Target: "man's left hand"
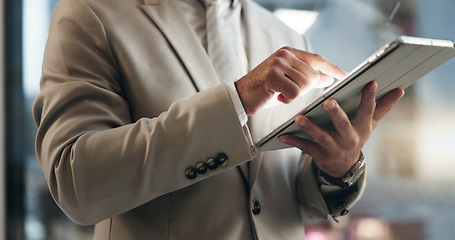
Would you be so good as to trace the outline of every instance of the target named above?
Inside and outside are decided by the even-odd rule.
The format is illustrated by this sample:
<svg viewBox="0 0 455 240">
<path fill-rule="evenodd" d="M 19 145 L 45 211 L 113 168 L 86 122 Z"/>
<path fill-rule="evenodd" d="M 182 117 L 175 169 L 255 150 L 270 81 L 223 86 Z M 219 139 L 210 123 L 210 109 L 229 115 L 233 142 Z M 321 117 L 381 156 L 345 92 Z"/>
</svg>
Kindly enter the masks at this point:
<svg viewBox="0 0 455 240">
<path fill-rule="evenodd" d="M 333 177 L 339 178 L 345 176 L 349 170 L 359 158 L 361 149 L 381 120 L 392 108 L 397 101 L 404 95 L 404 90 L 400 88 L 394 90 L 386 95 L 376 104 L 376 96 L 377 84 L 374 80 L 365 87 L 360 104 L 355 117 L 351 121 L 343 110 L 334 99 L 328 100 L 323 104 L 324 108 L 329 114 L 336 131 L 329 132 L 321 128 L 316 125 L 303 115 L 297 117 L 295 123 L 310 136 L 315 140 L 313 141 L 304 139 L 288 134 L 280 136 L 279 140 L 285 143 L 298 148 L 312 156 L 314 162 L 318 168 Z"/>
</svg>

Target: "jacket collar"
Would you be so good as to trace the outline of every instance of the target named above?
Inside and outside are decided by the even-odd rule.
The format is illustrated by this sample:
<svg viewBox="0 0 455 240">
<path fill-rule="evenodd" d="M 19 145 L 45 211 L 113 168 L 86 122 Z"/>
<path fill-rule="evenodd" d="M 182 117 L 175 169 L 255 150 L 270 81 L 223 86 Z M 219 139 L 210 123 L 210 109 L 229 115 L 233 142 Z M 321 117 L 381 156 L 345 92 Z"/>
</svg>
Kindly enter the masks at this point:
<svg viewBox="0 0 455 240">
<path fill-rule="evenodd" d="M 185 19 L 178 6 L 176 0 L 144 0 L 143 10 L 162 32 L 165 36 L 185 67 L 199 91 L 215 86 L 220 83 L 215 71 L 205 50 L 189 24 Z"/>
<path fill-rule="evenodd" d="M 176 0 L 143 0 L 145 4 L 141 7 L 149 17 L 160 29 L 166 37 L 182 61 L 200 91 L 220 83 L 217 76 L 205 51 L 191 27 L 186 21 L 177 4 Z M 241 3 L 245 27 L 248 31 L 246 52 L 249 62 L 249 71 L 269 56 L 269 51 L 263 51 L 272 47 L 270 40 L 270 35 L 265 31 L 266 27 L 255 15 L 252 4 L 256 4 L 248 0 L 234 0 L 234 3 Z"/>
<path fill-rule="evenodd" d="M 265 26 L 265 22 L 261 21 L 260 17 L 256 17 L 257 13 L 254 9 L 254 2 L 247 0 L 240 0 L 242 7 L 244 24 L 247 35 L 246 42 L 247 42 L 246 51 L 248 57 L 249 65 L 249 70 L 251 70 L 260 63 L 266 59 L 270 55 L 270 51 L 276 50 L 272 43 L 272 39 L 267 30 L 267 26 Z"/>
</svg>

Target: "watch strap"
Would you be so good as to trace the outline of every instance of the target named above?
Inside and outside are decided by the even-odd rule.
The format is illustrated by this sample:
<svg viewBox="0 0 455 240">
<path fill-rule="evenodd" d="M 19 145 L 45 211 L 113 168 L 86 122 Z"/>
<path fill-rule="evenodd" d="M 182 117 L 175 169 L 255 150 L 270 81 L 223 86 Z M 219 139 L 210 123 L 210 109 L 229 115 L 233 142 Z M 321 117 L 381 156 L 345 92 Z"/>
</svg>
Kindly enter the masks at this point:
<svg viewBox="0 0 455 240">
<path fill-rule="evenodd" d="M 351 186 L 358 180 L 365 170 L 365 159 L 362 153 L 361 152 L 359 158 L 356 162 L 350 169 L 344 177 L 340 177 L 340 178 L 333 177 L 327 174 L 323 171 L 318 168 L 313 161 L 313 166 L 315 171 L 324 181 L 328 183 L 342 188 L 343 189 L 347 188 Z"/>
</svg>

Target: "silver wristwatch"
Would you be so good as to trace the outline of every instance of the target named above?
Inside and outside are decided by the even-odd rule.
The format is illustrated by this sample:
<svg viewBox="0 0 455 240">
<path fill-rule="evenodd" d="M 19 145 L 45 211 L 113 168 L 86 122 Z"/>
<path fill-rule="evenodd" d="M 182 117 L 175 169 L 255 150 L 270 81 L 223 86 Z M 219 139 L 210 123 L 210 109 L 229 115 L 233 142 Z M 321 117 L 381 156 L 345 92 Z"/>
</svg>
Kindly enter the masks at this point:
<svg viewBox="0 0 455 240">
<path fill-rule="evenodd" d="M 349 187 L 351 186 L 358 180 L 365 170 L 365 159 L 362 153 L 361 153 L 359 158 L 358 160 L 351 168 L 348 172 L 347 175 L 342 178 L 341 177 L 341 181 L 346 185 L 344 186 Z"/>
<path fill-rule="evenodd" d="M 318 169 L 319 174 L 326 182 L 330 184 L 335 185 L 344 189 L 345 188 L 351 187 L 360 177 L 363 174 L 365 170 L 365 159 L 362 153 L 361 152 L 359 158 L 356 162 L 349 170 L 347 174 L 344 177 L 338 178 L 333 177 L 329 175 Z"/>
</svg>

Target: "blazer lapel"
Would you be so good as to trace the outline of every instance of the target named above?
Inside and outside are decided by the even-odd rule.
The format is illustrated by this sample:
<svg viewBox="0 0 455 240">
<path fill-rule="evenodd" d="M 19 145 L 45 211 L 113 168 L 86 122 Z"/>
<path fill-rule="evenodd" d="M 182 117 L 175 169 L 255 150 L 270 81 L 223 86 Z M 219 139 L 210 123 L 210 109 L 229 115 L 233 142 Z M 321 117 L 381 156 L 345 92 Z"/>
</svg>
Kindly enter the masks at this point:
<svg viewBox="0 0 455 240">
<path fill-rule="evenodd" d="M 246 49 L 249 65 L 249 72 L 263 61 L 275 50 L 273 45 L 272 38 L 266 30 L 266 26 L 260 20 L 256 15 L 253 4 L 251 1 L 245 0 L 241 0 L 243 13 L 242 18 L 245 28 L 247 34 L 246 39 L 247 44 Z M 269 129 L 268 126 L 265 126 L 264 119 L 268 119 L 270 111 L 261 111 L 261 113 L 251 117 L 249 117 L 248 124 L 252 134 L 253 140 L 254 141 L 263 136 L 256 136 L 258 135 L 265 134 L 264 129 Z M 249 163 L 249 172 L 248 176 L 250 187 L 251 189 L 253 185 L 258 174 L 262 160 L 262 153 L 258 153 L 256 158 Z"/>
<path fill-rule="evenodd" d="M 195 33 L 180 11 L 178 6 L 175 0 L 144 0 L 143 10 L 160 29 L 168 40 L 181 60 L 199 91 L 215 86 L 220 83 L 215 71 L 203 47 Z"/>
<path fill-rule="evenodd" d="M 241 0 L 243 13 L 242 15 L 245 28 L 247 35 L 246 43 L 247 41 L 246 51 L 249 63 L 249 69 L 250 71 L 259 64 L 266 59 L 270 55 L 270 51 L 273 51 L 273 43 L 270 34 L 266 31 L 267 27 L 256 15 L 253 4 L 257 4 L 250 1 L 245 0 Z"/>
</svg>

